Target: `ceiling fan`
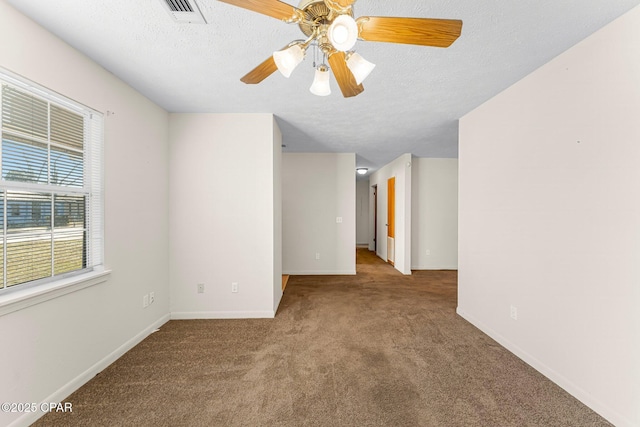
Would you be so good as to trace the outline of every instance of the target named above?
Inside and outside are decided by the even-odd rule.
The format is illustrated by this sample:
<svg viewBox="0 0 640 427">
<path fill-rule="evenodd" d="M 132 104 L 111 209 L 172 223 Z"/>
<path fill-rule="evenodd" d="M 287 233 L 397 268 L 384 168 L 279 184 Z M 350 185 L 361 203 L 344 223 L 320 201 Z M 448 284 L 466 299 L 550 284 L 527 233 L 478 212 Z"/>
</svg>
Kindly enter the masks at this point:
<svg viewBox="0 0 640 427">
<path fill-rule="evenodd" d="M 328 60 L 329 66 L 322 64 L 317 68 L 314 82 L 310 89 L 312 93 L 322 96 L 330 94 L 329 81 L 329 70 L 332 70 L 344 97 L 356 96 L 365 90 L 361 83 L 369 74 L 375 65 L 367 61 L 352 50 L 357 40 L 396 43 L 440 47 L 448 47 L 461 35 L 462 20 L 395 17 L 365 16 L 353 19 L 353 5 L 357 0 L 301 0 L 298 8 L 278 0 L 220 0 L 220 1 L 266 15 L 290 23 L 298 25 L 307 38 L 303 40 L 295 40 L 271 56 L 243 77 L 241 81 L 247 84 L 256 84 L 261 82 L 278 69 L 286 78 L 304 58 L 306 50 L 313 44 Z"/>
</svg>

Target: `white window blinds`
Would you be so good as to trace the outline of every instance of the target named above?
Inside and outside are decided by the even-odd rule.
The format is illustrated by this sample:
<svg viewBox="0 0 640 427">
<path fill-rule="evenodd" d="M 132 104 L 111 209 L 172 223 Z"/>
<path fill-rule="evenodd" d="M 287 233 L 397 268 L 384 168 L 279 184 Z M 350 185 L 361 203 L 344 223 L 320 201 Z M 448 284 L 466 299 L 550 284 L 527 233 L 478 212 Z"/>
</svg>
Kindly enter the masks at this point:
<svg viewBox="0 0 640 427">
<path fill-rule="evenodd" d="M 91 270 L 103 264 L 102 175 L 102 115 L 23 79 L 0 70 L 0 175 L 0 292 L 19 286 L 47 282 L 61 276 Z"/>
</svg>

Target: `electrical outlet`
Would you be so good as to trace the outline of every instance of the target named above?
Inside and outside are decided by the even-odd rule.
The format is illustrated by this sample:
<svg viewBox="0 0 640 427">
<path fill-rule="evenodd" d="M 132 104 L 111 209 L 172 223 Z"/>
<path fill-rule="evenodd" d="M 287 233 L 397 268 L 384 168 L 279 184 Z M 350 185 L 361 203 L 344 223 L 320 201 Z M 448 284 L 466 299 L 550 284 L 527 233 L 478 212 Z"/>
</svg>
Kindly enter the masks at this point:
<svg viewBox="0 0 640 427">
<path fill-rule="evenodd" d="M 517 320 L 518 318 L 518 316 L 517 307 L 516 307 L 512 305 L 510 307 L 510 316 L 513 320 Z"/>
<path fill-rule="evenodd" d="M 149 295 L 147 294 L 146 293 L 143 297 L 143 308 L 147 308 L 149 305 Z"/>
<path fill-rule="evenodd" d="M 236 282 L 232 282 L 232 290 L 231 288 L 232 293 L 237 293 L 238 291 L 238 283 Z"/>
<path fill-rule="evenodd" d="M 426 255 L 429 256 L 431 255 L 431 252 L 428 248 L 426 251 Z"/>
<path fill-rule="evenodd" d="M 205 284 L 201 283 L 197 285 L 197 292 L 200 293 L 204 293 L 205 289 L 204 285 Z"/>
<path fill-rule="evenodd" d="M 343 221 L 342 217 L 336 217 L 336 223 L 342 223 Z"/>
<path fill-rule="evenodd" d="M 320 253 L 316 253 L 315 258 L 317 260 L 321 259 L 320 258 Z"/>
<path fill-rule="evenodd" d="M 155 300 L 155 294 L 154 292 L 150 292 L 149 297 L 149 305 L 153 304 Z"/>
</svg>

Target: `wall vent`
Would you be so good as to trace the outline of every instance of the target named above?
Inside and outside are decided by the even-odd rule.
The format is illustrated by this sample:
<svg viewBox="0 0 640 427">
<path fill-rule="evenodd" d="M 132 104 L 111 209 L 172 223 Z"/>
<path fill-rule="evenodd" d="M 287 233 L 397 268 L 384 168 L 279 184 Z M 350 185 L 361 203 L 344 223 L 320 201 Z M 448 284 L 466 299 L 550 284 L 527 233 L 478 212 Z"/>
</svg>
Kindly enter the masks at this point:
<svg viewBox="0 0 640 427">
<path fill-rule="evenodd" d="M 207 24 L 206 20 L 202 14 L 195 0 L 160 0 L 161 5 L 162 4 L 174 21 L 181 23 L 202 24 Z"/>
</svg>

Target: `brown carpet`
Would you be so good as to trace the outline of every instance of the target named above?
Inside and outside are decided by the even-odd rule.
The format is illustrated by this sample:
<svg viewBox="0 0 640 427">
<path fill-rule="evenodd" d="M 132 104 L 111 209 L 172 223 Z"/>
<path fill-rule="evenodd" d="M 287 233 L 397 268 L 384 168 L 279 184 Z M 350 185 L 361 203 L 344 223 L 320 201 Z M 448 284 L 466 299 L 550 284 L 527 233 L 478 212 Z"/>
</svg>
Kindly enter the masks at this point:
<svg viewBox="0 0 640 427">
<path fill-rule="evenodd" d="M 365 249 L 358 249 L 358 276 L 291 276 L 276 319 L 170 321 L 68 398 L 73 404 L 73 413 L 51 413 L 35 424 L 41 426 L 603 426 L 610 424 L 455 314 L 457 273 L 452 271 L 421 271 L 405 277 Z"/>
</svg>

